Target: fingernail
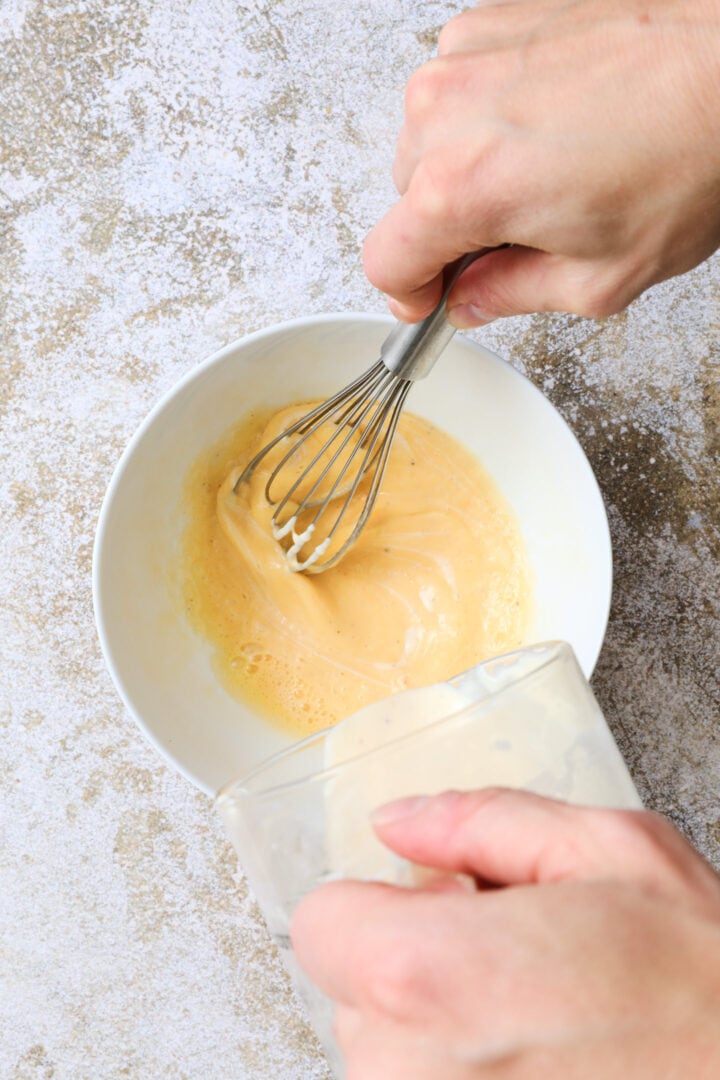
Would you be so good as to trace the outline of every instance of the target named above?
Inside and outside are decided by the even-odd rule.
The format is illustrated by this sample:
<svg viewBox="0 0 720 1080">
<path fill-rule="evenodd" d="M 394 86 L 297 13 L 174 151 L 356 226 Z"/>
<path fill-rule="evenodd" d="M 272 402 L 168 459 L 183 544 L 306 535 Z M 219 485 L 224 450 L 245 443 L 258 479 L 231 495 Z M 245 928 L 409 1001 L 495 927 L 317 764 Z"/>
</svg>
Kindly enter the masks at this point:
<svg viewBox="0 0 720 1080">
<path fill-rule="evenodd" d="M 449 309 L 447 316 L 448 320 L 456 329 L 468 329 L 486 325 L 493 321 L 497 317 L 488 315 L 475 306 L 470 304 L 461 304 Z"/>
<path fill-rule="evenodd" d="M 475 878 L 466 874 L 460 874 L 448 875 L 447 873 L 435 870 L 428 870 L 421 876 L 417 870 L 415 875 L 419 885 L 426 891 L 444 893 L 470 892 L 475 893 L 479 890 Z"/>
<path fill-rule="evenodd" d="M 371 821 L 374 826 L 383 826 L 395 823 L 409 818 L 415 815 L 429 802 L 429 796 L 418 796 L 395 800 L 376 809 L 371 815 Z"/>
</svg>

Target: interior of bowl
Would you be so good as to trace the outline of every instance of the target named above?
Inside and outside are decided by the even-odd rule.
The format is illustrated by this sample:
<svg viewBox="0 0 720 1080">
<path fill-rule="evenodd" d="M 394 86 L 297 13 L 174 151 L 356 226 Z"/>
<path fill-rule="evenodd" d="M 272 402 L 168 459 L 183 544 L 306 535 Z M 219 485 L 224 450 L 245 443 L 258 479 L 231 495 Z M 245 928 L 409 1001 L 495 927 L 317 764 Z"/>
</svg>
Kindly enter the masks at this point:
<svg viewBox="0 0 720 1080">
<path fill-rule="evenodd" d="M 124 701 L 149 739 L 173 766 L 209 794 L 293 741 L 227 694 L 213 672 L 211 646 L 195 634 L 183 614 L 182 587 L 176 570 L 183 527 L 182 491 L 187 473 L 196 458 L 253 408 L 279 406 L 293 401 L 329 395 L 374 362 L 392 321 L 382 316 L 337 315 L 295 321 L 251 336 L 222 350 L 190 373 L 151 413 L 124 453 L 105 498 L 96 541 L 94 573 L 96 616 L 106 660 Z M 594 476 L 578 442 L 555 409 L 529 381 L 495 355 L 456 336 L 429 377 L 413 387 L 407 407 L 459 438 L 481 460 L 515 511 L 526 542 L 533 575 L 535 615 L 527 641 L 562 639 L 571 643 L 587 676 L 593 670 L 606 629 L 611 589 L 611 553 L 606 514 Z"/>
</svg>

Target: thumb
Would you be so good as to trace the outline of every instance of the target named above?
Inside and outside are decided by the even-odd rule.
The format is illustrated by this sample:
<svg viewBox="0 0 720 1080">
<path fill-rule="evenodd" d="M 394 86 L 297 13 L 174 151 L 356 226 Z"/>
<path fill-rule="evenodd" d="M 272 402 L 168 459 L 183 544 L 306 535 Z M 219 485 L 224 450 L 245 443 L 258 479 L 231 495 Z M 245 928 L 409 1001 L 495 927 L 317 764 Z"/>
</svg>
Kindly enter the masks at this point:
<svg viewBox="0 0 720 1080">
<path fill-rule="evenodd" d="M 633 279 L 618 262 L 573 258 L 518 246 L 489 253 L 470 266 L 460 279 L 448 298 L 448 319 L 458 330 L 481 326 L 501 317 L 547 311 L 567 312 L 593 318 L 600 318 L 620 311 L 643 290 L 645 283 Z"/>
<path fill-rule="evenodd" d="M 374 829 L 384 845 L 413 862 L 448 872 L 470 874 L 483 882 L 504 885 L 551 883 L 569 879 L 634 881 L 655 890 L 719 902 L 720 879 L 670 824 L 656 815 L 643 812 L 579 807 L 524 792 L 507 789 L 486 789 L 473 792 L 449 792 L 429 798 L 403 799 L 380 808 L 373 816 Z"/>
</svg>

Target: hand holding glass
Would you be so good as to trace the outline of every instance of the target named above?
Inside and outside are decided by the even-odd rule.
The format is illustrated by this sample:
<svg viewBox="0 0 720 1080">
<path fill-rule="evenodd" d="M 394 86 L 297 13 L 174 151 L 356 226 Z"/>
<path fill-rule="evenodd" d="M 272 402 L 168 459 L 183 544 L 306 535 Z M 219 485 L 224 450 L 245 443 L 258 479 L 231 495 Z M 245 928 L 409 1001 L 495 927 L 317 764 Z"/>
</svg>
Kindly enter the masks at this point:
<svg viewBox="0 0 720 1080">
<path fill-rule="evenodd" d="M 371 812 L 388 801 L 412 795 L 432 795 L 448 789 L 471 790 L 489 786 L 509 786 L 585 805 L 640 808 L 640 800 L 591 690 L 569 645 L 547 642 L 483 663 L 446 683 L 405 692 L 371 705 L 331 728 L 305 740 L 270 759 L 220 792 L 216 803 L 267 922 L 307 1006 L 315 1028 L 337 1075 L 342 1076 L 342 1064 L 332 1037 L 332 1005 L 306 980 L 293 961 L 287 934 L 291 915 L 300 898 L 320 883 L 337 878 L 377 880 L 406 887 L 422 883 L 427 873 L 388 851 L 376 838 L 370 823 Z"/>
</svg>

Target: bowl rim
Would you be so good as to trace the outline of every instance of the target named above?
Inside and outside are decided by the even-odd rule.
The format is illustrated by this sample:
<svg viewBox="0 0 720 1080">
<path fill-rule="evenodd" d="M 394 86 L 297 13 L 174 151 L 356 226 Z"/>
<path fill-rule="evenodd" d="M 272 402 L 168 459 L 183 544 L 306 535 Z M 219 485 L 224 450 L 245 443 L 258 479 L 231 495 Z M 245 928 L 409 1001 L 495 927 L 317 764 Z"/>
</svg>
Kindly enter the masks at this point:
<svg viewBox="0 0 720 1080">
<path fill-rule="evenodd" d="M 396 321 L 391 315 L 379 312 L 357 312 L 345 310 L 292 318 L 257 330 L 229 342 L 192 365 L 151 407 L 129 439 L 115 466 L 102 500 L 96 524 L 92 555 L 92 593 L 94 620 L 104 662 L 123 705 L 143 735 L 167 765 L 212 798 L 218 794 L 201 777 L 176 757 L 134 707 L 125 688 L 123 679 L 113 657 L 107 634 L 103 592 L 101 586 L 104 538 L 111 506 L 124 473 L 138 446 L 157 418 L 194 380 L 235 352 L 289 330 L 334 323 L 365 323 L 393 327 Z M 612 543 L 605 501 L 594 471 L 577 436 L 566 419 L 530 378 L 496 353 L 471 338 L 459 334 L 464 344 L 507 368 L 513 377 L 525 383 L 533 394 L 559 417 L 585 465 L 589 483 L 604 510 L 602 544 L 605 551 L 608 570 L 608 587 L 596 650 L 587 671 L 583 672 L 588 682 L 593 674 L 605 640 L 612 602 L 614 579 Z"/>
<path fill-rule="evenodd" d="M 346 771 L 345 766 L 354 765 L 358 760 L 377 761 L 387 749 L 416 739 L 426 733 L 436 733 L 442 726 L 462 722 L 473 712 L 487 708 L 501 698 L 506 698 L 511 692 L 534 682 L 550 666 L 559 660 L 569 659 L 583 675 L 571 644 L 558 639 L 532 643 L 486 659 L 443 682 L 429 685 L 450 685 L 465 679 L 475 671 L 536 654 L 539 662 L 532 669 L 523 673 L 512 682 L 492 689 L 485 696 L 460 704 L 453 710 L 424 724 L 420 729 L 397 735 L 378 746 L 363 750 L 332 765 L 324 765 L 298 778 L 269 785 L 253 791 L 252 782 L 295 753 L 300 753 L 317 742 L 327 739 L 332 728 L 324 728 L 269 756 L 235 779 L 229 781 L 220 788 L 215 797 L 215 804 L 241 796 L 261 799 Z M 410 694 L 421 688 L 410 688 L 400 693 Z"/>
</svg>

